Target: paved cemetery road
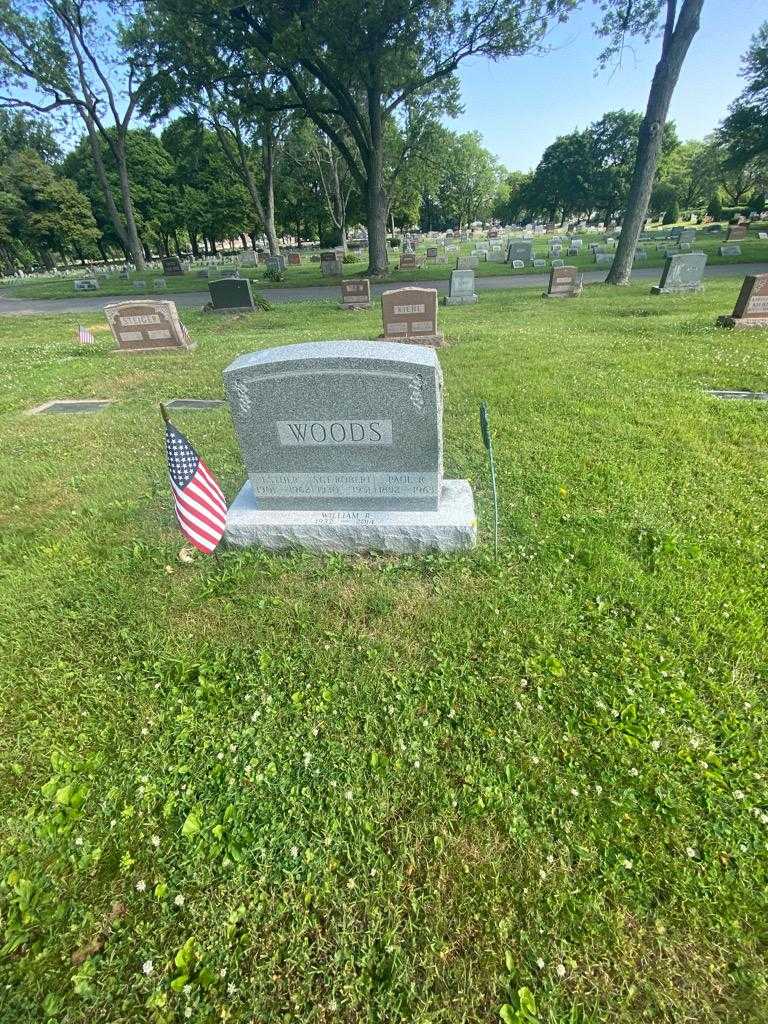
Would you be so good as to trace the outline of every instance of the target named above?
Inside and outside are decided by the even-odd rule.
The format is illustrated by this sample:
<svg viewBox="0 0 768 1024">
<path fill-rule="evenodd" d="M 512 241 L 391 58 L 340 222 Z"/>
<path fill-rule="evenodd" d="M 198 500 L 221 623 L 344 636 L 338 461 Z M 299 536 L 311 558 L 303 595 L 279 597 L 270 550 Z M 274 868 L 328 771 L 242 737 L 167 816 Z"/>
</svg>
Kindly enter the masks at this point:
<svg viewBox="0 0 768 1024">
<path fill-rule="evenodd" d="M 92 310 L 101 310 L 106 303 L 130 300 L 131 296 L 74 297 L 63 299 L 20 299 L 7 297 L 0 289 L 0 315 L 77 313 Z M 254 288 L 273 303 L 326 299 L 339 301 L 338 285 L 278 289 Z M 499 290 L 514 288 L 546 287 L 550 276 L 546 274 L 487 277 L 476 277 L 476 291 Z M 203 291 L 182 293 L 167 292 L 150 295 L 136 295 L 135 299 L 171 299 L 180 307 L 202 307 L 209 299 L 209 293 Z M 768 272 L 768 262 L 747 264 L 707 266 L 704 277 L 721 276 L 740 277 L 745 274 Z M 448 279 L 439 281 L 403 282 L 403 286 L 432 287 L 442 294 L 448 293 Z M 661 267 L 651 268 L 638 268 L 633 271 L 633 279 L 660 279 Z M 584 272 L 584 283 L 595 283 L 604 280 L 606 270 Z M 396 282 L 372 285 L 372 294 L 379 295 L 386 290 L 398 287 Z"/>
</svg>

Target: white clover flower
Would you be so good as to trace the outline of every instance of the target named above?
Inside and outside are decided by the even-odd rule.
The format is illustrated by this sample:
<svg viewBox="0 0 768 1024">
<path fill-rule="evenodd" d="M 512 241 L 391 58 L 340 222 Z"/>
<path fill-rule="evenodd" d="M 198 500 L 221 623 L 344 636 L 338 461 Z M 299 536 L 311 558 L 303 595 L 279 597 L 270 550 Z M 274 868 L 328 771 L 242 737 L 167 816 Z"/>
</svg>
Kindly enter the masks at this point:
<svg viewBox="0 0 768 1024">
<path fill-rule="evenodd" d="M 537 755 L 533 755 L 531 759 L 531 760 L 534 765 L 538 765 L 540 763 L 540 759 Z"/>
<path fill-rule="evenodd" d="M 309 765 L 309 764 L 312 759 L 312 755 L 310 751 L 305 751 L 303 755 L 303 762 L 305 766 Z"/>
<path fill-rule="evenodd" d="M 185 897 L 181 894 L 177 894 L 174 898 L 174 904 L 178 907 L 184 906 L 185 902 Z"/>
<path fill-rule="evenodd" d="M 739 801 L 743 800 L 745 798 L 745 794 L 741 789 L 736 789 L 733 794 L 735 799 Z"/>
<path fill-rule="evenodd" d="M 356 883 L 354 879 L 350 878 L 347 882 L 347 889 L 352 890 L 356 888 Z"/>
<path fill-rule="evenodd" d="M 540 869 L 539 872 L 539 876 L 542 881 L 546 880 L 547 874 L 546 876 L 546 872 L 544 869 Z"/>
<path fill-rule="evenodd" d="M 623 862 L 623 867 L 628 870 L 632 870 L 633 866 L 633 861 L 629 859 L 625 859 Z"/>
<path fill-rule="evenodd" d="M 135 888 L 138 892 L 143 893 L 146 889 L 146 882 L 143 880 L 139 880 L 136 884 Z"/>
<path fill-rule="evenodd" d="M 222 759 L 223 761 L 224 756 L 223 752 L 219 752 L 217 755 L 217 759 L 221 761 Z"/>
<path fill-rule="evenodd" d="M 575 797 L 579 797 L 579 790 L 575 787 L 570 789 L 570 794 Z"/>
<path fill-rule="evenodd" d="M 687 847 L 685 852 L 690 859 L 695 859 L 698 855 L 697 849 L 689 846 Z"/>
<path fill-rule="evenodd" d="M 298 847 L 294 846 L 291 849 L 291 856 L 295 859 L 298 857 L 299 853 Z"/>
<path fill-rule="evenodd" d="M 536 964 L 539 968 L 543 970 L 545 966 L 543 959 L 537 957 Z"/>
<path fill-rule="evenodd" d="M 661 741 L 657 739 L 652 740 L 650 745 L 653 751 L 658 751 L 661 745 Z"/>
<path fill-rule="evenodd" d="M 416 769 L 420 769 L 420 760 L 416 759 L 413 763 L 413 767 Z"/>
<path fill-rule="evenodd" d="M 79 847 L 83 845 L 83 838 L 78 836 L 74 841 L 75 845 Z"/>
<path fill-rule="evenodd" d="M 151 975 L 154 969 L 153 960 L 149 959 L 142 964 L 142 972 L 147 976 Z"/>
<path fill-rule="evenodd" d="M 345 793 L 345 798 L 350 801 L 354 798 L 354 794 L 352 790 L 348 789 Z"/>
<path fill-rule="evenodd" d="M 191 1007 L 187 1006 L 184 1011 L 184 1015 L 187 1019 L 191 1018 L 193 1012 Z"/>
<path fill-rule="evenodd" d="M 160 836 L 155 834 L 151 838 L 151 843 L 153 847 L 157 848 L 160 846 L 161 842 Z"/>
<path fill-rule="evenodd" d="M 565 966 L 561 963 L 556 966 L 556 972 L 558 977 L 562 978 L 565 976 L 566 972 Z"/>
<path fill-rule="evenodd" d="M 603 787 L 599 784 L 595 784 L 594 788 L 597 795 L 601 795 L 603 791 Z"/>
<path fill-rule="evenodd" d="M 143 736 L 147 736 L 149 732 L 149 731 L 146 727 L 142 727 L 141 731 L 141 735 Z"/>
<path fill-rule="evenodd" d="M 237 987 L 234 983 L 230 982 L 227 987 L 227 992 L 230 997 L 234 995 L 237 991 Z"/>
</svg>

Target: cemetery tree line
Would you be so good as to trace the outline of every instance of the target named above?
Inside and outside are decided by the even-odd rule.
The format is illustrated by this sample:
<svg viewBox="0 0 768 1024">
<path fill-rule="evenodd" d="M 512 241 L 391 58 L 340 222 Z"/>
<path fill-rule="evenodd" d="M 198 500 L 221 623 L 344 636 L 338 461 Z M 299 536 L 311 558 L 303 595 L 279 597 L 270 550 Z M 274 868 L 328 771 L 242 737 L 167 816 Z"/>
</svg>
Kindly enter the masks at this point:
<svg viewBox="0 0 768 1024">
<path fill-rule="evenodd" d="M 0 243 L 5 266 L 31 261 L 48 267 L 52 251 L 84 258 L 118 249 L 140 270 L 153 251 L 215 253 L 218 240 L 240 236 L 245 246 L 262 236 L 270 253 L 277 253 L 281 233 L 344 246 L 349 224 L 367 225 L 371 275 L 387 272 L 387 229 L 421 222 L 424 228 L 462 227 L 492 215 L 503 221 L 587 219 L 622 220 L 624 229 L 610 279 L 623 282 L 646 213 L 678 217 L 680 208 L 721 215 L 731 207 L 764 205 L 768 158 L 768 24 L 759 29 L 744 60 L 745 89 L 713 137 L 681 144 L 667 116 L 672 93 L 698 23 L 703 0 L 601 0 L 598 33 L 607 40 L 601 64 L 619 60 L 631 37 L 661 37 L 661 51 L 645 114 L 611 110 L 585 129 L 555 139 L 532 174 L 504 170 L 473 133 L 455 135 L 440 120 L 460 110 L 456 70 L 471 55 L 494 59 L 539 50 L 551 22 L 565 19 L 581 0 L 380 0 L 373 4 L 359 0 L 281 0 L 233 5 L 230 0 L 124 0 L 41 0 L 36 6 L 5 0 L 0 7 L 0 106 L 7 110 L 0 128 Z M 57 141 L 78 134 L 82 137 L 63 159 Z M 62 230 L 43 212 L 60 206 Z"/>
</svg>

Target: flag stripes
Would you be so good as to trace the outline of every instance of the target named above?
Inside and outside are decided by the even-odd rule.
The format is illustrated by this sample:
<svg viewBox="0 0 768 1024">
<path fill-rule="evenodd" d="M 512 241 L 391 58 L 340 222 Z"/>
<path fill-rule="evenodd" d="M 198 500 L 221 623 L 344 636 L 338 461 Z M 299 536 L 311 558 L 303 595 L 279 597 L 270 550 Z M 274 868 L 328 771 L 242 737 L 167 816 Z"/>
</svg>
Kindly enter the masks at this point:
<svg viewBox="0 0 768 1024">
<path fill-rule="evenodd" d="M 227 505 L 223 492 L 208 468 L 188 441 L 170 422 L 166 422 L 166 452 L 177 521 L 184 536 L 197 548 L 205 553 L 213 553 L 222 537 L 226 526 Z"/>
</svg>

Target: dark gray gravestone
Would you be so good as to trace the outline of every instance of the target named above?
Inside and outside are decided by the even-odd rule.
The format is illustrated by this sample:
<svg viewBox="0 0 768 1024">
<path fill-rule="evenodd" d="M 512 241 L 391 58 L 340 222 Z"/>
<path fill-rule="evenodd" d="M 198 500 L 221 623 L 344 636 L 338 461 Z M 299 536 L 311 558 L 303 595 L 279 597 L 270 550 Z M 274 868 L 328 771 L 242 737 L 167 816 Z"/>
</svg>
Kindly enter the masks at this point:
<svg viewBox="0 0 768 1024">
<path fill-rule="evenodd" d="M 509 243 L 507 251 L 507 262 L 511 263 L 516 260 L 532 261 L 534 253 L 534 243 L 531 241 L 513 241 Z"/>
<path fill-rule="evenodd" d="M 164 404 L 167 410 L 206 410 L 218 408 L 226 404 L 225 400 L 192 399 L 185 398 L 180 399 L 174 399 Z"/>
<path fill-rule="evenodd" d="M 254 306 L 250 280 L 246 278 L 224 278 L 218 281 L 210 281 L 208 286 L 214 311 L 224 312 L 233 311 L 253 310 Z"/>
<path fill-rule="evenodd" d="M 672 294 L 702 291 L 701 281 L 707 258 L 706 253 L 678 253 L 667 257 L 659 284 L 651 289 L 651 294 Z"/>
<path fill-rule="evenodd" d="M 95 413 L 103 410 L 112 403 L 108 400 L 55 400 L 29 410 L 30 414 L 72 414 Z"/>
<path fill-rule="evenodd" d="M 183 275 L 185 271 L 180 259 L 177 257 L 174 256 L 170 257 L 163 257 L 162 260 L 163 271 L 166 276 L 179 276 Z"/>
</svg>

